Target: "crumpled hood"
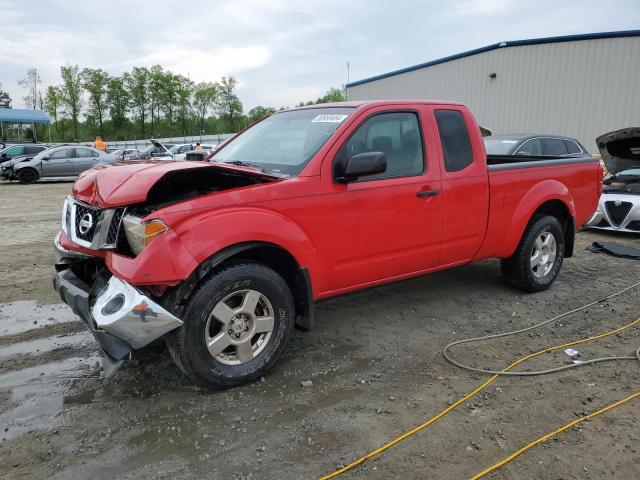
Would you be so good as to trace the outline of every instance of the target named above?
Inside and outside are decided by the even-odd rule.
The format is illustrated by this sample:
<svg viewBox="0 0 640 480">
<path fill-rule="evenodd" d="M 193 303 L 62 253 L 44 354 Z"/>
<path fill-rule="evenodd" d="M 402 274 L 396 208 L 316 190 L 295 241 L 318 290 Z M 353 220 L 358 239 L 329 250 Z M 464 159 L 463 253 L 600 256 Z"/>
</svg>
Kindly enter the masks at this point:
<svg viewBox="0 0 640 480">
<path fill-rule="evenodd" d="M 144 202 L 153 186 L 167 175 L 180 171 L 199 169 L 207 170 L 212 169 L 220 171 L 231 171 L 237 174 L 268 179 L 274 179 L 278 178 L 254 168 L 217 163 L 152 161 L 130 162 L 125 161 L 96 167 L 81 174 L 73 185 L 72 193 L 74 197 L 83 202 L 103 208 L 129 205 Z"/>
<path fill-rule="evenodd" d="M 622 171 L 636 168 L 640 168 L 640 127 L 631 127 L 610 132 L 600 136 L 596 140 L 599 149 L 608 172 L 614 175 Z"/>
<path fill-rule="evenodd" d="M 22 156 L 17 156 L 12 158 L 12 159 L 2 162 L 1 165 L 5 167 L 12 167 L 19 163 L 26 161 L 29 161 L 33 159 L 33 155 L 20 155 Z"/>
</svg>

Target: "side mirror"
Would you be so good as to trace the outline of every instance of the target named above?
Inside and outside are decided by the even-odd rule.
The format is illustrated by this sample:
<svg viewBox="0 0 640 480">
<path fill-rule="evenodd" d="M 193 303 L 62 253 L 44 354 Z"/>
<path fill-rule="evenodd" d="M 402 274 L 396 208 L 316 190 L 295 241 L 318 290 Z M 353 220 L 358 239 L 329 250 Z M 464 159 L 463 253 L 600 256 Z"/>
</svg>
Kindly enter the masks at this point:
<svg viewBox="0 0 640 480">
<path fill-rule="evenodd" d="M 6 153 L 2 153 L 1 156 L 3 158 L 7 158 L 7 154 Z"/>
<path fill-rule="evenodd" d="M 42 157 L 41 160 L 47 160 L 50 158 L 48 157 L 50 156 L 46 155 Z"/>
<path fill-rule="evenodd" d="M 365 152 L 350 157 L 344 162 L 339 162 L 335 165 L 334 172 L 335 180 L 339 183 L 347 183 L 355 181 L 361 177 L 379 174 L 386 172 L 386 155 L 382 152 Z"/>
</svg>

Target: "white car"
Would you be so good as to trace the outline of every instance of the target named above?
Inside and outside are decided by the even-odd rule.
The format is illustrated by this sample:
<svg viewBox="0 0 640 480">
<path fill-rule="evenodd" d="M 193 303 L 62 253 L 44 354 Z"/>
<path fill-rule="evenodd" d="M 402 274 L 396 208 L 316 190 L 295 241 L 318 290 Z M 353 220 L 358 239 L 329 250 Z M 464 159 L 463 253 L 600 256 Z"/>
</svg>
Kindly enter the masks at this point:
<svg viewBox="0 0 640 480">
<path fill-rule="evenodd" d="M 597 210 L 586 226 L 592 228 L 612 231 L 633 232 L 640 233 L 640 127 L 619 130 L 602 135 L 596 139 L 604 163 L 608 172 L 604 180 L 603 191 L 600 198 Z"/>
<path fill-rule="evenodd" d="M 110 151 L 111 154 L 116 156 L 116 157 L 120 156 L 129 155 L 139 154 L 142 150 L 135 148 L 128 148 L 124 149 L 118 149 L 111 152 Z"/>
<path fill-rule="evenodd" d="M 172 156 L 174 160 L 186 160 L 186 153 L 192 151 L 196 148 L 196 144 L 177 144 L 168 150 Z M 200 144 L 203 150 L 211 151 L 215 150 L 216 146 L 209 144 Z"/>
</svg>

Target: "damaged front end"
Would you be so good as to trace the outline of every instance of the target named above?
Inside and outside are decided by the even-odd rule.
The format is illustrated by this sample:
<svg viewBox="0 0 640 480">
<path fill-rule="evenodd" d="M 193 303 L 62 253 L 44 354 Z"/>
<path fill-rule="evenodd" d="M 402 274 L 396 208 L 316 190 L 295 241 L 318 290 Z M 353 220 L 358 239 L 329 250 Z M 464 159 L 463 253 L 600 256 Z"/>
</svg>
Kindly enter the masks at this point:
<svg viewBox="0 0 640 480">
<path fill-rule="evenodd" d="M 640 232 L 640 127 L 617 130 L 598 137 L 596 141 L 608 173 L 603 182 L 603 189 L 599 202 L 597 210 L 585 226 L 590 228 L 628 232 Z"/>
<path fill-rule="evenodd" d="M 184 277 L 177 273 L 181 266 L 193 270 L 197 265 L 191 254 L 184 249 L 177 234 L 154 214 L 162 209 L 196 197 L 278 180 L 255 171 L 247 171 L 232 167 L 182 163 L 178 164 L 153 164 L 127 163 L 95 170 L 79 179 L 64 204 L 62 215 L 62 227 L 54 242 L 56 262 L 53 284 L 60 296 L 84 322 L 93 334 L 104 353 L 104 377 L 109 380 L 132 351 L 145 347 L 182 325 L 178 309 L 169 298 Z M 137 279 L 121 273 L 123 267 Z"/>
<path fill-rule="evenodd" d="M 53 280 L 54 287 L 62 299 L 83 321 L 92 333 L 103 351 L 104 380 L 109 380 L 122 364 L 125 358 L 134 350 L 145 347 L 172 330 L 182 325 L 182 321 L 149 297 L 133 286 L 109 273 L 102 259 L 66 249 L 60 242 L 61 232 L 54 241 L 56 256 L 56 273 Z"/>
</svg>

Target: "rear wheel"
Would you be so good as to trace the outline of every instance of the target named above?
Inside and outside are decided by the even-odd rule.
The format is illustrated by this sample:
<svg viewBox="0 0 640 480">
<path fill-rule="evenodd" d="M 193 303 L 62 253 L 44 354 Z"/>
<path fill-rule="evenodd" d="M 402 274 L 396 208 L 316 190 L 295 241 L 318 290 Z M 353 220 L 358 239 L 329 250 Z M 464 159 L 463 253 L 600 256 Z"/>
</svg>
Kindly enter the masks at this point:
<svg viewBox="0 0 640 480">
<path fill-rule="evenodd" d="M 37 171 L 31 168 L 24 168 L 19 170 L 17 174 L 17 178 L 21 184 L 26 184 L 35 183 L 39 177 Z"/>
<path fill-rule="evenodd" d="M 528 292 L 536 292 L 544 290 L 550 287 L 556 279 L 562 265 L 564 254 L 564 237 L 562 225 L 557 218 L 549 215 L 537 215 L 531 221 L 527 228 L 515 253 L 510 257 L 501 261 L 501 268 L 504 280 L 512 287 Z"/>
<path fill-rule="evenodd" d="M 170 335 L 167 340 L 171 355 L 183 372 L 199 385 L 209 388 L 229 387 L 250 381 L 264 374 L 277 360 L 281 354 L 293 326 L 295 316 L 293 298 L 288 286 L 282 277 L 270 268 L 258 263 L 243 263 L 230 266 L 218 272 L 204 282 L 193 295 L 185 308 L 184 325 Z"/>
</svg>

